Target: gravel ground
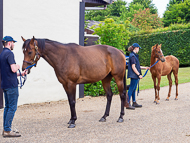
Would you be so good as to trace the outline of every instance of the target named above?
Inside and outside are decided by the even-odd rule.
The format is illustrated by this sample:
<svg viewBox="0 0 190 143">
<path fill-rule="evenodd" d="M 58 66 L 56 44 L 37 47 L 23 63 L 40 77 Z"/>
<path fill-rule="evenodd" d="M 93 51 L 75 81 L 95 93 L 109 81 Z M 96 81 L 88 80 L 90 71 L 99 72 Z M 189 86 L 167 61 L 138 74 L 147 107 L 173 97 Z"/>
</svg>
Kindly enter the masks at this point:
<svg viewBox="0 0 190 143">
<path fill-rule="evenodd" d="M 106 142 L 121 143 L 130 143 L 134 142 L 151 143 L 186 143 L 190 142 L 190 124 L 189 120 L 190 118 L 190 83 L 188 83 L 179 85 L 179 100 L 175 102 L 175 86 L 173 86 L 172 93 L 169 101 L 165 101 L 169 87 L 162 87 L 160 93 L 161 100 L 159 105 L 154 104 L 154 89 L 145 90 L 141 91 L 137 99 L 138 103 L 143 105 L 143 107 L 135 110 L 125 110 L 124 123 L 116 123 L 120 113 L 120 99 L 118 95 L 114 95 L 113 97 L 110 115 L 105 123 L 98 122 L 104 113 L 106 102 L 106 97 L 86 97 L 82 99 L 78 99 L 77 102 L 76 107 L 78 119 L 76 122 L 76 128 L 72 129 L 67 128 L 70 117 L 70 113 L 68 101 L 62 101 L 45 103 L 25 105 L 19 106 L 14 119 L 14 125 L 21 133 L 22 137 L 18 138 L 4 138 L 0 135 L 0 143 L 25 143 L 30 142 L 37 143 L 35 142 L 46 143 L 72 142 L 87 143 L 102 143 Z M 0 130 L 2 127 L 3 110 L 0 110 Z"/>
</svg>

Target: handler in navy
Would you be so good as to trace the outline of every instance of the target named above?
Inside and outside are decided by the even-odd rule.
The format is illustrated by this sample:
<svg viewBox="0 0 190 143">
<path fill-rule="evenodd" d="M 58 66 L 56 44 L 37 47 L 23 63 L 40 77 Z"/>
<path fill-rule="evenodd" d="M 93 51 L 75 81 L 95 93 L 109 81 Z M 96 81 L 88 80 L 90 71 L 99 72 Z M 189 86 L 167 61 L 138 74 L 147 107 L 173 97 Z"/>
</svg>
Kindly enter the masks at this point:
<svg viewBox="0 0 190 143">
<path fill-rule="evenodd" d="M 149 69 L 149 67 L 144 67 L 140 66 L 140 64 L 139 59 L 137 54 L 139 51 L 139 47 L 141 50 L 141 47 L 136 43 L 133 44 L 133 45 L 128 48 L 128 52 L 129 51 L 131 52 L 129 56 L 128 71 L 128 73 L 127 78 L 131 78 L 130 86 L 128 92 L 128 100 L 129 106 L 125 108 L 128 109 L 133 109 L 142 107 L 142 105 L 137 104 L 135 96 L 135 93 L 139 79 L 140 79 L 144 78 L 142 76 L 141 69 Z M 130 100 L 131 96 L 132 96 L 133 104 L 131 107 Z"/>
<path fill-rule="evenodd" d="M 19 137 L 21 136 L 18 131 L 15 131 L 11 129 L 12 122 L 14 117 L 14 115 L 17 109 L 18 95 L 19 97 L 18 86 L 18 81 L 17 76 L 21 75 L 18 73 L 17 75 L 17 72 L 20 67 L 15 61 L 13 52 L 11 50 L 15 49 L 14 48 L 14 43 L 16 42 L 13 38 L 9 36 L 5 36 L 2 40 L 3 45 L 4 47 L 2 52 L 0 55 L 0 61 L 1 81 L 1 87 L 3 90 L 4 94 L 5 104 L 3 120 L 3 125 L 4 129 L 2 134 L 4 138 L 5 137 Z M 28 74 L 26 70 L 22 72 L 22 75 Z"/>
</svg>

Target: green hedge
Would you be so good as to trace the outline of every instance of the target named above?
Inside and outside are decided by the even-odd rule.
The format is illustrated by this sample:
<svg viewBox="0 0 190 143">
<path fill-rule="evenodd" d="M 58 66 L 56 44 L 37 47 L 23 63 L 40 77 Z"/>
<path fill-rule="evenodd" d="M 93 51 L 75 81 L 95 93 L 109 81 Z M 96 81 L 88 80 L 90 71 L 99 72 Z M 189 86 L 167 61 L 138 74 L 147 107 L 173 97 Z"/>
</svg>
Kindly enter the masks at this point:
<svg viewBox="0 0 190 143">
<path fill-rule="evenodd" d="M 100 80 L 99 82 L 87 84 L 84 84 L 84 95 L 86 96 L 90 95 L 91 96 L 96 96 L 105 95 L 105 92 L 103 88 L 102 83 Z M 111 89 L 113 93 L 114 94 L 118 94 L 119 92 L 114 78 L 112 78 L 110 85 L 111 85 Z"/>
<path fill-rule="evenodd" d="M 168 55 L 172 55 L 176 56 L 179 60 L 180 64 L 180 66 L 190 66 L 190 29 L 181 29 L 183 30 L 178 30 L 166 32 L 161 32 L 149 34 L 139 35 L 132 36 L 126 48 L 126 52 L 127 50 L 127 48 L 134 43 L 138 43 L 142 48 L 139 52 L 139 58 L 141 65 L 145 66 L 149 66 L 150 64 L 151 50 L 152 46 L 153 46 L 158 43 L 158 44 L 162 44 L 162 49 L 164 56 Z M 128 52 L 127 52 L 128 54 L 130 53 Z"/>
</svg>

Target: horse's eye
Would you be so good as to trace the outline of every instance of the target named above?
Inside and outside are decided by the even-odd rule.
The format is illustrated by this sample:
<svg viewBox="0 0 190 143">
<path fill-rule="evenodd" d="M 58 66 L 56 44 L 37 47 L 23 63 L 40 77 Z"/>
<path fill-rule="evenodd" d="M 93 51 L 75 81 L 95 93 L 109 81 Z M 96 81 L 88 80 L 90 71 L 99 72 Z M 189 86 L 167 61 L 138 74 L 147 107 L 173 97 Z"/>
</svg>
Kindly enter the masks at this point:
<svg viewBox="0 0 190 143">
<path fill-rule="evenodd" d="M 29 55 L 33 53 L 31 52 L 28 53 Z"/>
<path fill-rule="evenodd" d="M 157 52 L 160 53 L 160 51 Z"/>
</svg>

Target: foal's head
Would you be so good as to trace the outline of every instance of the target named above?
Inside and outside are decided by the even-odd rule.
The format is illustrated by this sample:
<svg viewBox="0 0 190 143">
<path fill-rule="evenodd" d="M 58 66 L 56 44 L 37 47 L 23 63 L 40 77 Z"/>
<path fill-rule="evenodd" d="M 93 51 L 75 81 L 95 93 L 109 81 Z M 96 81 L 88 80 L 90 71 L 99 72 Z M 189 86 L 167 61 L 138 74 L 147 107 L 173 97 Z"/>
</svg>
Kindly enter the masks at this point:
<svg viewBox="0 0 190 143">
<path fill-rule="evenodd" d="M 161 45 L 163 44 L 158 45 L 157 43 L 156 45 L 152 46 L 152 52 L 151 56 L 154 56 L 152 57 L 157 58 L 163 62 L 165 62 L 165 59 L 163 53 L 161 49 Z"/>
<path fill-rule="evenodd" d="M 22 49 L 23 49 L 24 58 L 22 68 L 22 70 L 26 69 L 29 66 L 35 64 L 37 64 L 37 62 L 40 58 L 40 54 L 38 50 L 37 41 L 34 37 L 31 39 L 26 40 L 22 37 L 21 37 L 24 42 Z M 28 73 L 29 75 L 30 71 L 31 68 L 28 69 Z"/>
</svg>

